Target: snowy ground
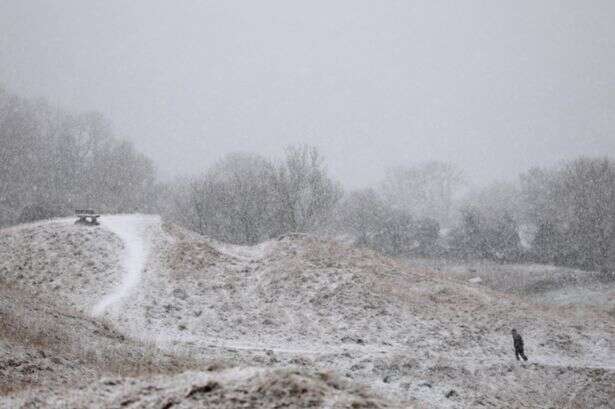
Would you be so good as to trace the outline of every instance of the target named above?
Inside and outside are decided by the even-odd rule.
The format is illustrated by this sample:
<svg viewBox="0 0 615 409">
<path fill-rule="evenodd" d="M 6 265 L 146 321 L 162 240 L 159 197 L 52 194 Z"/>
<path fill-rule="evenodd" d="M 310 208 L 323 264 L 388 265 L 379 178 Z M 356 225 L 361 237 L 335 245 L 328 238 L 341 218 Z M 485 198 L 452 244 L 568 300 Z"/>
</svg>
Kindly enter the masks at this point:
<svg viewBox="0 0 615 409">
<path fill-rule="evenodd" d="M 155 223 L 159 223 L 159 218 L 150 216 L 108 216 L 102 219 L 102 226 L 112 232 L 122 241 L 124 249 L 121 258 L 121 266 L 123 273 L 120 285 L 115 288 L 99 301 L 94 307 L 92 312 L 94 316 L 99 316 L 111 308 L 115 308 L 117 314 L 122 304 L 140 282 L 142 273 L 149 255 L 149 243 L 145 238 L 144 231 L 149 224 Z"/>
<path fill-rule="evenodd" d="M 200 366 L 214 360 L 236 368 L 258 368 L 270 371 L 296 369 L 303 382 L 320 382 L 317 374 L 330 373 L 352 385 L 362 385 L 356 390 L 344 385 L 345 397 L 375 394 L 391 400 L 372 400 L 372 404 L 426 407 L 607 407 L 615 392 L 615 321 L 607 312 L 579 305 L 548 305 L 508 291 L 493 291 L 486 284 L 499 282 L 488 268 L 463 272 L 448 272 L 397 261 L 309 236 L 291 235 L 253 247 L 230 246 L 162 222 L 152 215 L 103 216 L 100 228 L 77 227 L 61 221 L 9 230 L 2 238 L 4 252 L 0 267 L 7 284 L 43 294 L 52 290 L 72 308 L 114 328 L 118 332 L 140 344 L 156 346 L 171 355 L 187 356 Z M 525 335 L 530 363 L 521 365 L 514 360 L 509 331 L 514 325 Z M 110 402 L 135 392 L 121 381 L 107 393 L 89 390 L 82 393 Z M 191 375 L 146 381 L 164 390 L 177 390 Z M 466 274 L 483 276 L 483 284 L 468 284 Z M 240 377 L 229 384 L 255 385 Z M 328 385 L 321 385 L 313 389 L 329 395 Z M 264 372 L 276 380 L 280 372 Z M 41 270 L 54 277 L 51 284 Z"/>
</svg>

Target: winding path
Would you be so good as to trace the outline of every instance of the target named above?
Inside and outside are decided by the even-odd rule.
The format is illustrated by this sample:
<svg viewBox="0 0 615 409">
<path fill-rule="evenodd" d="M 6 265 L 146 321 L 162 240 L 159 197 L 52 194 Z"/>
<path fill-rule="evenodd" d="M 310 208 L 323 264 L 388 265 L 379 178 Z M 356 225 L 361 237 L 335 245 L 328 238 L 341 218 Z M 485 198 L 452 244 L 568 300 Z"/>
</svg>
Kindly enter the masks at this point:
<svg viewBox="0 0 615 409">
<path fill-rule="evenodd" d="M 99 316 L 112 309 L 120 306 L 122 302 L 138 284 L 145 266 L 149 251 L 149 247 L 145 235 L 145 229 L 155 216 L 135 215 L 111 215 L 101 217 L 101 225 L 115 234 L 122 240 L 124 247 L 124 252 L 121 258 L 121 264 L 123 271 L 123 275 L 119 286 L 110 293 L 105 296 L 96 304 L 92 310 L 92 315 Z"/>
</svg>

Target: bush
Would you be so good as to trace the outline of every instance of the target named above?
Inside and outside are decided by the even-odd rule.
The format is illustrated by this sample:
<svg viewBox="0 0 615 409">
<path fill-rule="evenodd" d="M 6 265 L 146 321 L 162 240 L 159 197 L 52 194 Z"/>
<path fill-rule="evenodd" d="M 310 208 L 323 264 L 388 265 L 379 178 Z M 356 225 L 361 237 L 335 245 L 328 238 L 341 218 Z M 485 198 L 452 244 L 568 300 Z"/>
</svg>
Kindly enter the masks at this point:
<svg viewBox="0 0 615 409">
<path fill-rule="evenodd" d="M 61 212 L 57 207 L 48 205 L 37 204 L 33 205 L 30 205 L 23 208 L 18 218 L 18 223 L 27 223 L 42 220 L 48 219 L 60 216 Z"/>
</svg>

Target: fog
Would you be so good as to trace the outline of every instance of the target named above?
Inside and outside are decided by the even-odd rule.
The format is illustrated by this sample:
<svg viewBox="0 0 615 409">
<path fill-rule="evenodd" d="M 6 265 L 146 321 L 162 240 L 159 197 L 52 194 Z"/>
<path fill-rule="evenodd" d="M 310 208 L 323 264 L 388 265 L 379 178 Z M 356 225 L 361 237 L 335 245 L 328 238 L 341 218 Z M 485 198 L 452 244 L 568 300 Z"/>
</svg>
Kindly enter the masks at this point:
<svg viewBox="0 0 615 409">
<path fill-rule="evenodd" d="M 271 1 L 262 2 L 46 1 L 3 0 L 0 4 L 0 84 L 12 92 L 32 98 L 42 97 L 58 107 L 79 111 L 98 110 L 111 120 L 117 135 L 135 142 L 139 149 L 154 160 L 161 178 L 201 172 L 227 152 L 246 151 L 279 156 L 284 146 L 301 142 L 321 148 L 332 175 L 350 187 L 364 187 L 379 180 L 387 167 L 436 160 L 455 162 L 472 180 L 480 184 L 513 176 L 534 165 L 548 165 L 580 155 L 615 155 L 615 101 L 615 4 L 608 1 L 523 1 L 506 4 L 500 2 L 320 1 L 305 2 Z"/>
<path fill-rule="evenodd" d="M 481 1 L 346 0 L 320 1 L 0 0 L 0 407 L 263 408 L 613 408 L 615 386 L 615 1 Z"/>
</svg>

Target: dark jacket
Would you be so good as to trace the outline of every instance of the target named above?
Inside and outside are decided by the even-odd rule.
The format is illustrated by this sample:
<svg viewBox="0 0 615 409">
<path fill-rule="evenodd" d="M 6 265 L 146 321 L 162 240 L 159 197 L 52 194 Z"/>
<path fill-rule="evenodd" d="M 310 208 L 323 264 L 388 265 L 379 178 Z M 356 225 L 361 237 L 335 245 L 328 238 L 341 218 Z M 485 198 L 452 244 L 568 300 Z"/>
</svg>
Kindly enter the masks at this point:
<svg viewBox="0 0 615 409">
<path fill-rule="evenodd" d="M 523 351 L 524 347 L 524 343 L 522 337 L 517 333 L 516 332 L 513 336 L 514 347 L 516 351 Z"/>
</svg>

